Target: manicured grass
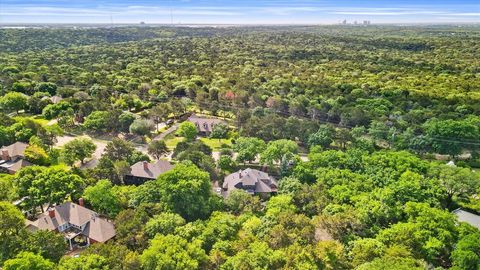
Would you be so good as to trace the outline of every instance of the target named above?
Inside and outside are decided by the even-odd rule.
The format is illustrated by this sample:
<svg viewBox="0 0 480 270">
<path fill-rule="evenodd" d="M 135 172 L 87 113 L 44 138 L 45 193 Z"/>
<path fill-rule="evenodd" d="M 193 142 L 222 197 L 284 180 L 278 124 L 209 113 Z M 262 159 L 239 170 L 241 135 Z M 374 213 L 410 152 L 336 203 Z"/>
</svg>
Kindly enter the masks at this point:
<svg viewBox="0 0 480 270">
<path fill-rule="evenodd" d="M 231 145 L 232 145 L 231 139 L 217 139 L 205 138 L 201 138 L 199 139 L 214 150 L 218 150 L 222 148 L 222 144 Z"/>
<path fill-rule="evenodd" d="M 169 150 L 173 150 L 179 142 L 183 141 L 185 139 L 182 137 L 178 137 L 172 134 L 166 136 L 165 140 L 164 140 Z"/>
</svg>

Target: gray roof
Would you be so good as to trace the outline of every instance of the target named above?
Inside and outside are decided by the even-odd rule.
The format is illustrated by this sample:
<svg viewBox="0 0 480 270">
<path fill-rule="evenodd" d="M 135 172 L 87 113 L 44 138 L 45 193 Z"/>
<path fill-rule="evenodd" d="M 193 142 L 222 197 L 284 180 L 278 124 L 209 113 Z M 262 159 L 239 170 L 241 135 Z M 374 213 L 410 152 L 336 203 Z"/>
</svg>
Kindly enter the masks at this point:
<svg viewBox="0 0 480 270">
<path fill-rule="evenodd" d="M 25 167 L 33 165 L 29 162 L 23 159 L 18 159 L 14 161 L 0 162 L 0 167 L 5 169 L 9 171 L 14 173 Z"/>
<path fill-rule="evenodd" d="M 1 155 L 3 151 L 7 151 L 11 159 L 12 158 L 13 159 L 19 157 L 24 157 L 24 152 L 25 150 L 28 146 L 28 144 L 21 142 L 17 142 L 8 146 L 5 146 L 0 149 L 0 159 L 2 158 Z"/>
<path fill-rule="evenodd" d="M 469 224 L 479 229 L 480 229 L 480 216 L 461 209 L 458 209 L 453 211 L 454 212 L 452 213 L 456 215 L 459 221 L 468 223 Z"/>
<path fill-rule="evenodd" d="M 220 119 L 214 118 L 212 118 L 200 117 L 194 114 L 188 118 L 188 122 L 189 121 L 196 125 L 198 131 L 201 132 L 211 132 L 214 126 L 220 124 L 227 124 L 226 122 Z"/>
<path fill-rule="evenodd" d="M 269 193 L 276 192 L 278 187 L 277 183 L 275 179 L 264 172 L 254 169 L 248 168 L 244 170 L 240 170 L 225 177 L 223 185 L 223 189 L 227 191 L 227 195 L 233 190 L 238 189 L 242 189 L 256 193 Z"/>
<path fill-rule="evenodd" d="M 154 163 L 150 163 L 142 161 L 136 163 L 130 167 L 130 172 L 126 174 L 129 175 L 143 178 L 152 179 L 157 179 L 159 175 L 168 171 L 172 169 L 174 166 L 169 163 L 168 161 L 163 160 L 159 160 Z M 144 163 L 148 164 L 146 169 L 145 169 Z"/>
<path fill-rule="evenodd" d="M 62 225 L 68 223 L 79 227 L 85 225 L 82 233 L 92 239 L 98 242 L 104 242 L 114 237 L 116 233 L 115 232 L 114 224 L 103 218 L 100 218 L 96 212 L 71 202 L 67 202 L 54 207 L 55 215 L 52 219 L 47 211 L 39 215 L 34 222 L 27 221 L 27 227 L 32 230 L 55 230 Z"/>
</svg>

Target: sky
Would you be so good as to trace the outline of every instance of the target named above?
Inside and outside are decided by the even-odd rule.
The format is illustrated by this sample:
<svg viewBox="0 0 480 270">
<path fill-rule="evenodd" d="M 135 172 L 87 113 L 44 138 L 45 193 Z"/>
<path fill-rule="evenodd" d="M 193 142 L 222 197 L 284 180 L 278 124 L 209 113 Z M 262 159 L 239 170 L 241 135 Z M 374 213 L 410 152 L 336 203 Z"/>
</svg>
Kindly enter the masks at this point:
<svg viewBox="0 0 480 270">
<path fill-rule="evenodd" d="M 302 0 L 298 1 L 280 0 L 167 0 L 160 1 L 144 0 L 135 1 L 113 0 L 22 0 L 0 0 L 0 24 L 37 23 L 110 23 L 118 24 L 127 23 L 137 24 L 143 21 L 147 24 L 334 24 L 346 20 L 350 23 L 368 20 L 375 23 L 480 23 L 480 0 L 399 0 L 395 1 L 383 0 L 358 1 L 352 0 Z"/>
</svg>

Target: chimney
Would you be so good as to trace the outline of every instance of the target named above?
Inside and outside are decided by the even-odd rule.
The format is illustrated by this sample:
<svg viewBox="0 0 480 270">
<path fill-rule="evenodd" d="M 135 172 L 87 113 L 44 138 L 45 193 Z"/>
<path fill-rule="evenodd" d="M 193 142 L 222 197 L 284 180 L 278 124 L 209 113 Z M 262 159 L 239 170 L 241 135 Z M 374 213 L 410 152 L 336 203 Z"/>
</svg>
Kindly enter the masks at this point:
<svg viewBox="0 0 480 270">
<path fill-rule="evenodd" d="M 54 218 L 55 216 L 55 209 L 53 208 L 49 208 L 48 210 L 48 214 L 50 218 Z"/>
<path fill-rule="evenodd" d="M 149 170 L 149 165 L 147 161 L 143 161 L 143 164 L 144 170 Z"/>
<path fill-rule="evenodd" d="M 79 200 L 78 201 L 80 206 L 84 207 L 84 199 L 83 198 L 79 198 Z"/>
<path fill-rule="evenodd" d="M 2 150 L 2 159 L 5 160 L 10 160 L 10 156 L 9 155 L 8 150 Z"/>
</svg>

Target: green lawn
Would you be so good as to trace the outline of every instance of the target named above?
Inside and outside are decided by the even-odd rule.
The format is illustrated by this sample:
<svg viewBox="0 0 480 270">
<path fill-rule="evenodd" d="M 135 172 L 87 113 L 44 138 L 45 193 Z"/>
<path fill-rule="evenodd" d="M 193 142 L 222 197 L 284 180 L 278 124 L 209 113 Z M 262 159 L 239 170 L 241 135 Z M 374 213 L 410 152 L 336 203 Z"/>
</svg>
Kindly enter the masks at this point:
<svg viewBox="0 0 480 270">
<path fill-rule="evenodd" d="M 204 138 L 200 138 L 201 141 L 207 145 L 213 149 L 211 150 L 217 151 L 221 149 L 221 145 L 223 144 L 232 145 L 231 139 L 223 139 L 219 140 L 219 139 Z M 170 134 L 166 136 L 164 140 L 168 148 L 168 149 L 173 150 L 179 142 L 183 141 L 185 139 L 182 137 L 178 137 L 173 134 Z"/>
<path fill-rule="evenodd" d="M 178 137 L 173 134 L 171 134 L 167 136 L 166 137 L 164 140 L 169 150 L 173 150 L 179 142 L 183 141 L 185 139 L 182 137 Z"/>
<path fill-rule="evenodd" d="M 224 144 L 231 146 L 232 144 L 231 139 L 218 139 L 204 138 L 199 139 L 214 150 L 220 150 L 223 143 Z"/>
</svg>

